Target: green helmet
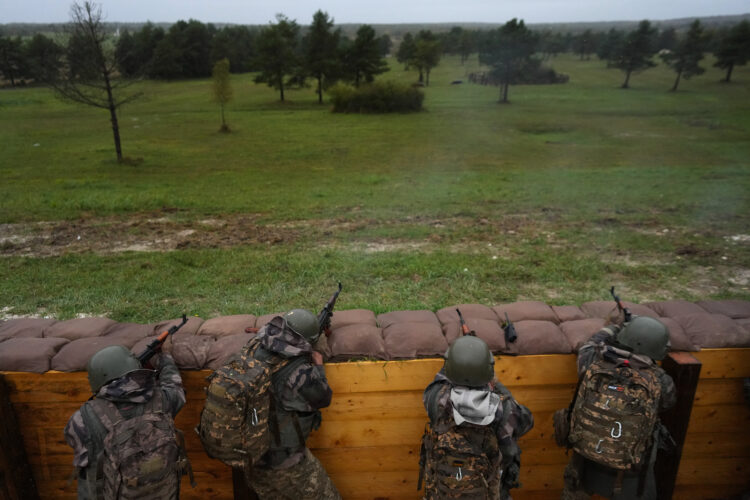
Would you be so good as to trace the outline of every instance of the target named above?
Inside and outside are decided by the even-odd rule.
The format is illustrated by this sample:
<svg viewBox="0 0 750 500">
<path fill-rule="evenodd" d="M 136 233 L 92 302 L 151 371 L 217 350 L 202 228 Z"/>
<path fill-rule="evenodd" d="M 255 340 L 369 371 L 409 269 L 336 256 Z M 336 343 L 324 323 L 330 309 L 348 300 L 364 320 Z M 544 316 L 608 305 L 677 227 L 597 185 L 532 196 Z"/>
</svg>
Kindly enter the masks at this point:
<svg viewBox="0 0 750 500">
<path fill-rule="evenodd" d="M 143 368 L 135 355 L 128 349 L 119 345 L 111 345 L 100 350 L 91 357 L 87 365 L 88 377 L 92 392 L 96 393 L 102 386 L 115 379 L 123 376 L 133 371 Z"/>
<path fill-rule="evenodd" d="M 307 340 L 312 344 L 316 342 L 320 334 L 320 330 L 317 318 L 313 313 L 305 309 L 293 309 L 282 316 L 290 329 Z"/>
<path fill-rule="evenodd" d="M 664 324 L 653 318 L 643 316 L 634 317 L 617 335 L 616 339 L 618 343 L 628 348 L 637 354 L 643 354 L 655 360 L 661 360 L 666 356 L 669 346 L 669 334 L 667 329 Z"/>
<path fill-rule="evenodd" d="M 453 384 L 474 387 L 480 387 L 490 382 L 494 376 L 494 359 L 486 343 L 477 336 L 461 336 L 453 342 L 446 352 L 445 375 Z"/>
</svg>

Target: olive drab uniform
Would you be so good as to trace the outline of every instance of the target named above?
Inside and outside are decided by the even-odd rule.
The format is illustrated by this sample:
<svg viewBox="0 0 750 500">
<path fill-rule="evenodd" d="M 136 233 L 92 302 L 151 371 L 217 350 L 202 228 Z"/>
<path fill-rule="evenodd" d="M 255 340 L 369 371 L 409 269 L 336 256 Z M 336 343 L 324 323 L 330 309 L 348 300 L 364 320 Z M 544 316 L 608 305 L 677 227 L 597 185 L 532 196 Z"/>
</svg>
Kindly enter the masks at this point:
<svg viewBox="0 0 750 500">
<path fill-rule="evenodd" d="M 494 381 L 485 388 L 479 389 L 453 385 L 442 369 L 424 392 L 423 399 L 429 418 L 429 422 L 423 440 L 420 461 L 420 480 L 424 475 L 425 493 L 426 500 L 451 499 L 472 499 L 493 500 L 510 498 L 509 489 L 519 486 L 520 456 L 517 439 L 533 427 L 533 418 L 529 410 L 515 401 L 509 391 L 500 382 Z"/>
<path fill-rule="evenodd" d="M 659 422 L 658 413 L 673 406 L 676 400 L 676 392 L 672 378 L 650 358 L 618 347 L 612 342 L 622 327 L 611 324 L 597 333 L 580 348 L 578 355 L 578 370 L 580 381 L 575 398 L 571 406 L 568 442 L 574 453 L 565 471 L 565 485 L 562 494 L 562 500 L 584 500 L 595 494 L 614 499 L 655 499 L 655 484 L 653 468 L 657 448 L 670 438 Z"/>
<path fill-rule="evenodd" d="M 305 442 L 312 430 L 317 429 L 321 422 L 319 409 L 326 407 L 330 404 L 332 392 L 327 382 L 323 366 L 313 364 L 310 356 L 314 348 L 307 340 L 290 329 L 283 318 L 278 316 L 261 329 L 256 337 L 258 345 L 254 355 L 260 358 L 278 357 L 285 360 L 284 365 L 272 374 L 271 385 L 273 412 L 268 418 L 272 436 L 268 450 L 254 465 L 245 467 L 245 475 L 249 485 L 255 490 L 261 500 L 323 500 L 340 499 L 340 495 L 320 462 L 306 447 Z"/>
<path fill-rule="evenodd" d="M 179 431 L 175 429 L 173 419 L 185 403 L 185 395 L 178 369 L 169 355 L 163 353 L 152 358 L 152 362 L 161 368 L 158 374 L 155 370 L 139 369 L 132 371 L 101 386 L 93 399 L 85 403 L 69 420 L 64 430 L 66 441 L 74 450 L 74 465 L 77 471 L 79 500 L 88 500 L 130 498 L 168 500 L 179 498 L 179 487 L 182 474 L 190 471 Z"/>
</svg>

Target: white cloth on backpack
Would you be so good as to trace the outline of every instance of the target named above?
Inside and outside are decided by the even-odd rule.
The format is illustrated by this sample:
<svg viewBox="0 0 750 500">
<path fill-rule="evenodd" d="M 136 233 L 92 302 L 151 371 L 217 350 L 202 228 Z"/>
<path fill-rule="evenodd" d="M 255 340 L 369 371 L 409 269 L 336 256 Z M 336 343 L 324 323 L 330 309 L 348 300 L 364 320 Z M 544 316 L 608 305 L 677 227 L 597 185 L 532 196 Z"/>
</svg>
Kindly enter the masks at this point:
<svg viewBox="0 0 750 500">
<path fill-rule="evenodd" d="M 494 421 L 497 409 L 500 403 L 500 396 L 494 392 L 487 390 L 479 390 L 466 387 L 456 386 L 451 389 L 450 397 L 454 420 L 457 425 L 467 422 L 478 425 L 488 425 Z"/>
</svg>

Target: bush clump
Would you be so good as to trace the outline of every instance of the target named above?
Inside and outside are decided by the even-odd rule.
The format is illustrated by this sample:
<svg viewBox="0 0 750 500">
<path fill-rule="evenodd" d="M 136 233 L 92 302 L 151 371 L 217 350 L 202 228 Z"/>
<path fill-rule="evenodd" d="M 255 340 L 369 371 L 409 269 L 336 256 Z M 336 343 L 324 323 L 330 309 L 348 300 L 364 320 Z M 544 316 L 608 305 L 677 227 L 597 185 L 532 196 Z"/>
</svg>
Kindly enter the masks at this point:
<svg viewBox="0 0 750 500">
<path fill-rule="evenodd" d="M 419 89 L 406 84 L 390 81 L 379 81 L 372 83 L 364 84 L 357 88 L 347 84 L 339 83 L 329 89 L 334 112 L 357 113 L 380 113 L 421 111 L 425 94 Z"/>
</svg>

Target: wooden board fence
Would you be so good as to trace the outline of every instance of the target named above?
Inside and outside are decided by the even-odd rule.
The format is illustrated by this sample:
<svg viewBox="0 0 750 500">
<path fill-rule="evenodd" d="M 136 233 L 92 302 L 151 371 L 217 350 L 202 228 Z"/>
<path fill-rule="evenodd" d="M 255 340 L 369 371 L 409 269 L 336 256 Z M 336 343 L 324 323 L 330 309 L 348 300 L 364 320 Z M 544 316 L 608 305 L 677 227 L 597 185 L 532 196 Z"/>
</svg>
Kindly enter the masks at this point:
<svg viewBox="0 0 750 500">
<path fill-rule="evenodd" d="M 325 466 L 345 499 L 417 499 L 422 497 L 416 489 L 420 439 L 427 419 L 420 396 L 443 363 L 438 359 L 391 362 L 355 362 L 325 365 L 334 396 L 331 406 L 323 411 L 323 424 L 307 443 Z M 700 499 L 740 493 L 750 489 L 750 412 L 742 396 L 741 378 L 750 376 L 750 349 L 713 349 L 694 354 L 703 363 L 676 483 L 674 498 Z M 62 431 L 70 415 L 90 396 L 86 374 L 53 372 L 41 374 L 3 372 L 38 492 L 41 499 L 75 499 L 75 484 L 66 484 L 71 471 L 72 451 L 65 442 Z M 574 355 L 540 355 L 496 358 L 497 377 L 511 390 L 516 398 L 532 410 L 536 427 L 521 440 L 523 489 L 513 491 L 517 500 L 559 498 L 563 471 L 568 459 L 564 451 L 556 447 L 552 436 L 552 413 L 570 402 L 576 381 L 575 359 Z M 193 429 L 197 424 L 204 397 L 206 371 L 186 371 L 182 373 L 188 402 L 175 421 L 186 435 L 186 444 L 199 486 L 192 490 L 184 480 L 181 499 L 233 499 L 231 470 L 206 456 Z"/>
</svg>

